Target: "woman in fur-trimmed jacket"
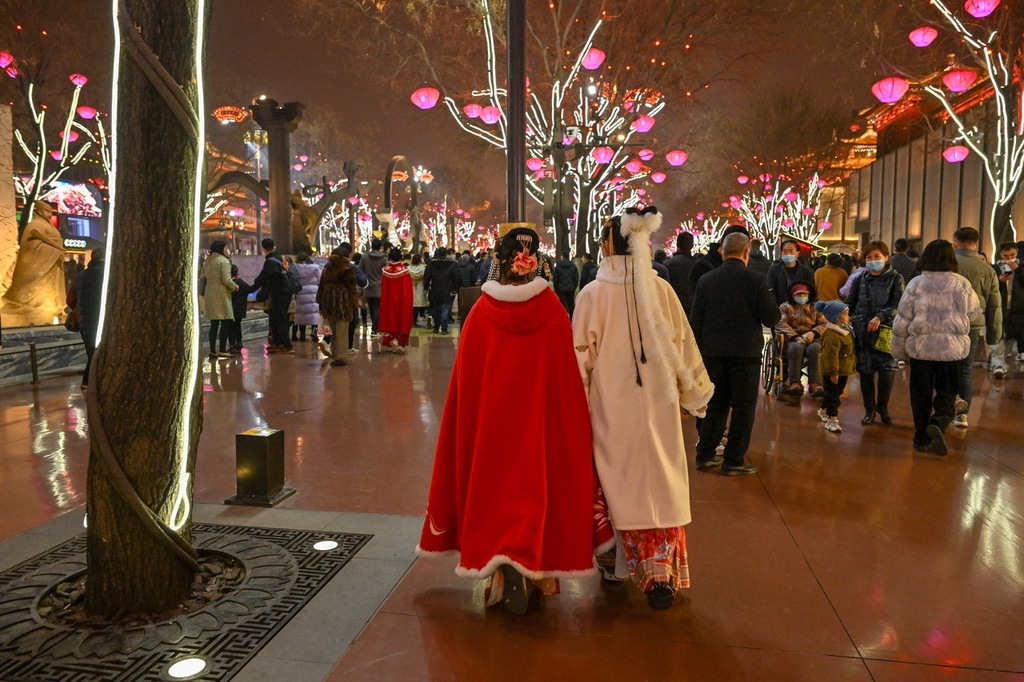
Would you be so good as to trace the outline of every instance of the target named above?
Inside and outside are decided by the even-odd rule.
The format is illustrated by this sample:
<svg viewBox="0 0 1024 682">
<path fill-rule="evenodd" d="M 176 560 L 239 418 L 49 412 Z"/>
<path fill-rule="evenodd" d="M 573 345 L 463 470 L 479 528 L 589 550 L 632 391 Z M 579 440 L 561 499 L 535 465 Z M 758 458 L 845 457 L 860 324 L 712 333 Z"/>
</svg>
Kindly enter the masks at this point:
<svg viewBox="0 0 1024 682">
<path fill-rule="evenodd" d="M 979 300 L 968 280 L 959 275 L 956 255 L 950 242 L 941 239 L 933 241 L 926 246 L 918 265 L 921 274 L 910 282 L 901 300 L 893 326 L 892 355 L 910 364 L 910 396 L 915 428 L 913 446 L 916 451 L 930 451 L 944 456 L 947 451 L 943 433 L 954 416 L 954 405 L 958 388 L 958 363 L 970 353 L 970 321 L 982 313 Z"/>
</svg>

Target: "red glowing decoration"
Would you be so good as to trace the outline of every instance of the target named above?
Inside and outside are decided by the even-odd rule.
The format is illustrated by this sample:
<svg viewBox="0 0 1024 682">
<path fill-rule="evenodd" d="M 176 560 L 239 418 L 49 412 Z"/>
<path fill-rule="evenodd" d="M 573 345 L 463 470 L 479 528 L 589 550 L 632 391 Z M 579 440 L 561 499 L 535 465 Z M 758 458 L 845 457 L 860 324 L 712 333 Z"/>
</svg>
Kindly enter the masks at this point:
<svg viewBox="0 0 1024 682">
<path fill-rule="evenodd" d="M 72 143 L 78 140 L 79 134 L 73 130 L 68 132 L 67 138 L 68 142 Z M 59 135 L 63 140 L 65 137 L 64 131 L 60 131 Z"/>
<path fill-rule="evenodd" d="M 646 190 L 642 188 L 641 188 L 637 190 L 637 194 L 640 196 L 644 196 L 646 194 Z"/>
<path fill-rule="evenodd" d="M 705 216 L 703 212 L 698 212 L 696 215 L 696 219 L 699 220 L 703 220 Z"/>
<path fill-rule="evenodd" d="M 5 67 L 5 71 L 11 79 L 15 79 L 18 75 L 18 71 L 16 67 L 12 65 Z"/>
<path fill-rule="evenodd" d="M 942 154 L 946 161 L 952 163 L 959 163 L 966 159 L 970 152 L 968 147 L 961 145 L 955 145 L 945 149 Z"/>
<path fill-rule="evenodd" d="M 791 227 L 794 225 L 794 221 L 791 219 L 786 219 L 781 223 L 786 227 Z"/>
<path fill-rule="evenodd" d="M 412 103 L 421 109 L 426 110 L 434 107 L 439 99 L 440 93 L 437 89 L 429 87 L 423 87 L 414 91 L 411 96 Z"/>
<path fill-rule="evenodd" d="M 631 173 L 638 173 L 643 167 L 643 163 L 636 159 L 628 161 L 625 165 L 626 169 Z"/>
<path fill-rule="evenodd" d="M 357 196 L 353 196 L 348 198 L 348 203 L 353 206 L 359 203 L 359 199 Z"/>
<path fill-rule="evenodd" d="M 824 231 L 830 229 L 832 226 L 832 222 L 828 221 L 821 221 L 820 226 L 821 230 Z"/>
<path fill-rule="evenodd" d="M 814 214 L 816 210 L 812 207 L 807 207 L 802 210 L 803 215 L 804 214 L 809 216 Z"/>
<path fill-rule="evenodd" d="M 87 77 L 81 74 L 76 73 L 69 76 L 70 81 L 77 87 L 83 87 L 88 81 Z"/>
<path fill-rule="evenodd" d="M 645 161 L 649 161 L 653 158 L 655 154 L 654 150 L 648 148 L 644 148 L 638 152 L 638 156 L 641 160 Z"/>
<path fill-rule="evenodd" d="M 935 39 L 938 35 L 938 31 L 932 27 L 926 26 L 922 26 L 910 32 L 909 37 L 910 41 L 917 47 L 923 48 L 929 46 Z"/>
<path fill-rule="evenodd" d="M 303 169 L 303 165 L 301 163 L 297 163 L 293 165 L 293 169 L 296 171 L 300 171 Z"/>
<path fill-rule="evenodd" d="M 13 55 L 8 52 L 0 52 L 0 68 L 6 68 L 13 63 L 14 59 Z"/>
<path fill-rule="evenodd" d="M 602 65 L 606 57 L 606 53 L 596 48 L 591 47 L 584 56 L 582 62 L 583 67 L 588 70 L 595 70 Z"/>
<path fill-rule="evenodd" d="M 826 180 L 819 179 L 816 184 L 819 188 L 823 188 L 828 184 Z"/>
<path fill-rule="evenodd" d="M 798 198 L 799 195 L 796 192 L 790 191 L 785 194 L 786 201 L 791 202 L 795 202 Z"/>
<path fill-rule="evenodd" d="M 597 163 L 604 164 L 610 162 L 614 155 L 614 151 L 611 147 L 596 147 L 592 152 L 592 156 Z"/>
<path fill-rule="evenodd" d="M 681 150 L 672 150 L 666 154 L 666 158 L 669 164 L 675 167 L 681 166 L 687 162 L 688 154 Z"/>
<path fill-rule="evenodd" d="M 85 105 L 81 105 L 76 110 L 79 116 L 84 119 L 94 119 L 97 114 L 97 110 L 95 108 Z"/>
<path fill-rule="evenodd" d="M 909 88 L 909 84 L 905 79 L 897 77 L 889 77 L 876 82 L 872 87 L 872 92 L 881 103 L 894 103 L 900 100 Z"/>
<path fill-rule="evenodd" d="M 482 110 L 482 106 L 478 104 L 473 103 L 466 105 L 463 109 L 464 114 L 469 118 L 478 118 L 480 115 Z"/>
<path fill-rule="evenodd" d="M 749 181 L 749 177 L 745 175 L 741 175 L 737 177 L 737 182 L 742 185 L 747 184 Z"/>
<path fill-rule="evenodd" d="M 61 161 L 62 157 L 62 152 L 58 150 L 54 150 L 50 152 L 50 154 L 53 159 L 57 161 Z"/>
<path fill-rule="evenodd" d="M 663 172 L 659 171 L 655 171 L 657 172 L 652 173 L 650 177 L 653 182 L 657 184 L 661 184 L 667 179 L 667 175 Z"/>
<path fill-rule="evenodd" d="M 480 115 L 480 119 L 485 123 L 489 125 L 496 123 L 501 117 L 501 113 L 500 109 L 494 106 L 487 106 L 482 108 Z"/>
<path fill-rule="evenodd" d="M 1000 0 L 967 0 L 964 6 L 965 10 L 975 18 L 983 18 L 988 16 L 993 13 L 1000 3 Z"/>
<path fill-rule="evenodd" d="M 655 121 L 653 117 L 645 114 L 640 116 L 631 123 L 631 127 L 638 132 L 645 133 L 649 131 L 653 128 Z"/>
<path fill-rule="evenodd" d="M 541 170 L 544 165 L 544 161 L 541 159 L 536 157 L 532 157 L 526 160 L 526 165 L 528 169 L 535 172 Z"/>
<path fill-rule="evenodd" d="M 973 71 L 969 69 L 956 69 L 946 73 L 943 77 L 943 82 L 950 91 L 957 93 L 963 92 L 970 88 L 977 78 L 977 74 Z"/>
<path fill-rule="evenodd" d="M 298 157 L 300 162 L 304 163 L 308 162 L 309 158 L 307 155 L 301 155 Z"/>
</svg>

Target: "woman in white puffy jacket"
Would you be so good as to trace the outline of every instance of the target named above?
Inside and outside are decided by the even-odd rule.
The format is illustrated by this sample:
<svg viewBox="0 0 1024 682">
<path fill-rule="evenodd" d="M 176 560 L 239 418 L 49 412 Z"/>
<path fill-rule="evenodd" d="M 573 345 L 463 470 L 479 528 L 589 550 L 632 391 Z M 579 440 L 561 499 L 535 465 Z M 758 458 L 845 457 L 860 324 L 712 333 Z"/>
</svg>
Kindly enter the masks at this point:
<svg viewBox="0 0 1024 682">
<path fill-rule="evenodd" d="M 910 396 L 915 428 L 913 446 L 916 451 L 930 451 L 939 455 L 947 454 L 943 433 L 953 417 L 958 385 L 958 362 L 970 353 L 970 321 L 982 313 L 981 305 L 969 281 L 958 273 L 956 254 L 950 242 L 940 239 L 929 242 L 917 264 L 922 275 L 911 280 L 903 294 L 893 326 L 892 355 L 910 364 Z"/>
</svg>

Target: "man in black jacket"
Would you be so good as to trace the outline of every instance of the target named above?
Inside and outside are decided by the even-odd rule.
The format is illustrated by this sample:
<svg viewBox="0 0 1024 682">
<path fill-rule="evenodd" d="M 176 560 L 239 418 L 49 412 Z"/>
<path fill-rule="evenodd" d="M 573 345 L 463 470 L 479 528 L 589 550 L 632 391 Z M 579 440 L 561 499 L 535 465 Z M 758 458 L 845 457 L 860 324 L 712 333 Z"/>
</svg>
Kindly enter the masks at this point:
<svg viewBox="0 0 1024 682">
<path fill-rule="evenodd" d="M 716 269 L 722 265 L 723 259 L 720 253 L 720 243 L 713 242 L 709 246 L 708 253 L 694 263 L 690 271 L 688 278 L 689 287 L 692 292 L 696 292 L 697 284 L 702 276 Z M 737 233 L 741 234 L 749 239 L 749 232 L 743 225 L 730 225 L 723 233 L 723 239 L 731 234 Z"/>
<path fill-rule="evenodd" d="M 764 277 L 747 269 L 750 241 L 744 234 L 735 233 L 724 237 L 721 248 L 723 265 L 702 277 L 695 291 L 690 324 L 715 390 L 701 425 L 696 457 L 698 469 L 706 469 L 721 465 L 720 475 L 756 474 L 757 468 L 743 461 L 749 445 L 757 403 L 760 373 L 760 361 L 764 342 L 763 327 L 774 328 L 780 319 L 780 311 L 769 293 Z M 723 436 L 730 410 L 729 435 L 723 458 L 716 455 L 716 449 Z"/>
<path fill-rule="evenodd" d="M 424 288 L 428 291 L 429 301 L 431 306 L 433 322 L 433 334 L 448 335 L 448 322 L 453 298 L 459 287 L 460 281 L 459 271 L 455 263 L 447 258 L 447 250 L 443 247 L 438 247 L 424 274 Z"/>
<path fill-rule="evenodd" d="M 284 291 L 285 266 L 283 257 L 276 248 L 274 240 L 270 238 L 264 238 L 261 243 L 265 256 L 264 265 L 260 273 L 253 282 L 253 288 L 263 289 L 269 303 L 268 318 L 271 334 L 271 342 L 267 349 L 268 353 L 279 353 L 290 354 L 295 353 L 289 337 L 288 311 L 292 296 Z"/>
<path fill-rule="evenodd" d="M 554 291 L 571 319 L 574 309 L 574 300 L 580 277 L 577 269 L 570 259 L 570 253 L 567 249 L 562 252 L 560 261 L 555 265 L 552 276 Z"/>
<path fill-rule="evenodd" d="M 95 350 L 102 306 L 105 257 L 103 249 L 93 249 L 88 266 L 76 277 L 72 286 L 74 302 L 73 308 L 78 316 L 79 327 L 87 357 L 82 379 L 82 388 L 87 389 L 92 358 Z"/>
<path fill-rule="evenodd" d="M 579 287 L 581 290 L 588 284 L 596 279 L 598 268 L 597 264 L 595 263 L 592 255 L 588 252 L 583 255 L 583 263 L 581 271 Z"/>
<path fill-rule="evenodd" d="M 693 291 L 689 283 L 689 276 L 692 269 L 697 260 L 692 254 L 694 239 L 692 234 L 688 232 L 681 232 L 677 237 L 675 254 L 664 263 L 669 273 L 669 280 L 672 287 L 680 301 L 685 313 L 689 316 L 692 307 Z"/>
</svg>

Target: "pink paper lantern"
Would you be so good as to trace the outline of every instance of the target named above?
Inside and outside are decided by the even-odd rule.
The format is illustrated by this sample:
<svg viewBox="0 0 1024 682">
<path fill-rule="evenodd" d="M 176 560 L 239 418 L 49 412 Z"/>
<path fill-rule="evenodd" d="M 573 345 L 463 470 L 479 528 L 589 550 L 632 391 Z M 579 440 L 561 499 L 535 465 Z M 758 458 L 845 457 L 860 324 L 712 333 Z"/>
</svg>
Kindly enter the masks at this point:
<svg viewBox="0 0 1024 682">
<path fill-rule="evenodd" d="M 356 196 L 351 196 L 353 197 L 349 197 L 347 201 L 350 205 L 354 206 L 359 203 L 359 198 Z"/>
<path fill-rule="evenodd" d="M 49 153 L 54 160 L 59 161 L 62 159 L 62 153 L 58 150 L 54 150 Z"/>
<path fill-rule="evenodd" d="M 11 64 L 4 69 L 8 76 L 13 79 L 17 78 L 18 74 L 18 71 L 16 67 Z"/>
<path fill-rule="evenodd" d="M 702 212 L 698 212 L 696 215 L 696 219 L 699 220 L 703 220 L 705 216 L 706 215 Z"/>
<path fill-rule="evenodd" d="M 804 214 L 809 216 L 814 214 L 815 213 L 815 209 L 811 207 L 807 207 L 802 210 L 803 215 Z"/>
<path fill-rule="evenodd" d="M 532 157 L 526 160 L 526 165 L 528 169 L 535 172 L 541 170 L 544 166 L 544 161 L 541 159 L 536 157 Z"/>
<path fill-rule="evenodd" d="M 642 188 L 641 188 L 637 190 L 637 194 L 640 196 L 642 196 L 646 195 L 646 190 Z"/>
<path fill-rule="evenodd" d="M 592 152 L 592 156 L 597 163 L 602 164 L 608 163 L 614 157 L 614 150 L 609 147 L 605 147 L 596 147 Z"/>
<path fill-rule="evenodd" d="M 828 221 L 822 221 L 820 224 L 820 228 L 824 231 L 830 229 L 832 226 L 832 222 Z"/>
<path fill-rule="evenodd" d="M 819 188 L 823 188 L 827 185 L 827 181 L 820 179 L 816 183 Z"/>
<path fill-rule="evenodd" d="M 791 227 L 794 225 L 794 221 L 791 219 L 786 219 L 781 223 L 786 227 Z"/>
<path fill-rule="evenodd" d="M 482 106 L 478 104 L 473 103 L 466 105 L 463 109 L 464 114 L 469 118 L 478 118 L 480 115 L 482 110 Z"/>
<path fill-rule="evenodd" d="M 14 58 L 12 54 L 8 52 L 0 52 L 0 68 L 5 69 L 14 62 Z"/>
<path fill-rule="evenodd" d="M 544 170 L 537 170 L 534 174 L 534 178 L 537 180 L 541 180 L 545 178 L 545 174 Z"/>
<path fill-rule="evenodd" d="M 588 70 L 596 70 L 602 65 L 606 57 L 606 53 L 596 48 L 591 47 L 584 56 L 582 63 L 583 67 Z"/>
<path fill-rule="evenodd" d="M 878 100 L 884 103 L 894 103 L 900 100 L 909 88 L 909 84 L 905 79 L 897 77 L 889 77 L 876 82 L 872 87 L 872 91 Z"/>
<path fill-rule="evenodd" d="M 69 76 L 70 81 L 77 87 L 83 87 L 88 81 L 87 77 L 81 74 L 76 73 Z"/>
<path fill-rule="evenodd" d="M 667 179 L 667 175 L 663 172 L 659 171 L 655 171 L 657 172 L 652 173 L 650 177 L 653 182 L 657 184 L 661 184 Z"/>
<path fill-rule="evenodd" d="M 414 91 L 411 96 L 412 103 L 421 109 L 426 110 L 434 107 L 438 101 L 440 93 L 437 89 L 429 87 L 423 87 Z"/>
<path fill-rule="evenodd" d="M 681 150 L 672 150 L 666 154 L 666 159 L 670 165 L 676 167 L 684 165 L 688 158 L 688 154 Z"/>
<path fill-rule="evenodd" d="M 729 202 L 722 202 L 721 206 L 724 208 L 728 208 L 729 206 Z"/>
<path fill-rule="evenodd" d="M 945 149 L 942 154 L 946 161 L 952 163 L 959 163 L 966 159 L 970 153 L 970 151 L 968 147 L 961 145 L 955 145 Z"/>
<path fill-rule="evenodd" d="M 785 194 L 786 201 L 791 202 L 795 202 L 798 198 L 799 195 L 795 192 L 791 191 Z"/>
<path fill-rule="evenodd" d="M 501 117 L 501 110 L 494 106 L 485 106 L 481 111 L 480 118 L 483 122 L 489 125 L 496 123 Z"/>
<path fill-rule="evenodd" d="M 631 173 L 638 173 L 643 167 L 643 163 L 640 161 L 635 159 L 628 161 L 625 165 L 626 169 Z"/>
<path fill-rule="evenodd" d="M 966 91 L 977 80 L 977 74 L 973 71 L 969 69 L 956 69 L 946 73 L 943 77 L 943 82 L 950 91 L 957 93 Z"/>
<path fill-rule="evenodd" d="M 749 181 L 749 177 L 745 175 L 741 175 L 737 177 L 737 182 L 742 185 L 747 184 Z"/>
<path fill-rule="evenodd" d="M 935 39 L 938 35 L 938 31 L 932 27 L 926 26 L 922 26 L 910 32 L 909 37 L 910 41 L 917 47 L 921 48 L 929 46 Z"/>
<path fill-rule="evenodd" d="M 644 148 L 638 152 L 638 156 L 641 160 L 645 161 L 649 161 L 653 158 L 655 154 L 654 150 L 648 148 Z"/>
<path fill-rule="evenodd" d="M 1000 0 L 967 0 L 964 6 L 965 10 L 975 18 L 983 18 L 988 16 L 993 13 L 1000 3 Z"/>
<path fill-rule="evenodd" d="M 72 143 L 78 140 L 79 134 L 73 130 L 68 132 L 67 138 L 68 142 Z M 59 134 L 60 138 L 64 139 L 65 137 L 64 131 L 60 131 Z"/>
<path fill-rule="evenodd" d="M 97 111 L 95 108 L 85 105 L 77 107 L 76 111 L 81 118 L 86 119 L 93 119 L 96 117 Z"/>
<path fill-rule="evenodd" d="M 296 171 L 300 171 L 303 169 L 303 165 L 301 163 L 297 163 L 293 165 L 293 169 Z"/>
<path fill-rule="evenodd" d="M 304 163 L 308 162 L 309 158 L 307 155 L 301 155 L 298 157 L 300 162 Z"/>
<path fill-rule="evenodd" d="M 649 131 L 653 128 L 655 121 L 653 117 L 645 114 L 640 116 L 631 123 L 631 127 L 638 132 L 645 133 Z"/>
<path fill-rule="evenodd" d="M 456 212 L 456 214 L 461 216 L 463 214 L 463 210 L 461 209 L 457 209 Z"/>
</svg>

